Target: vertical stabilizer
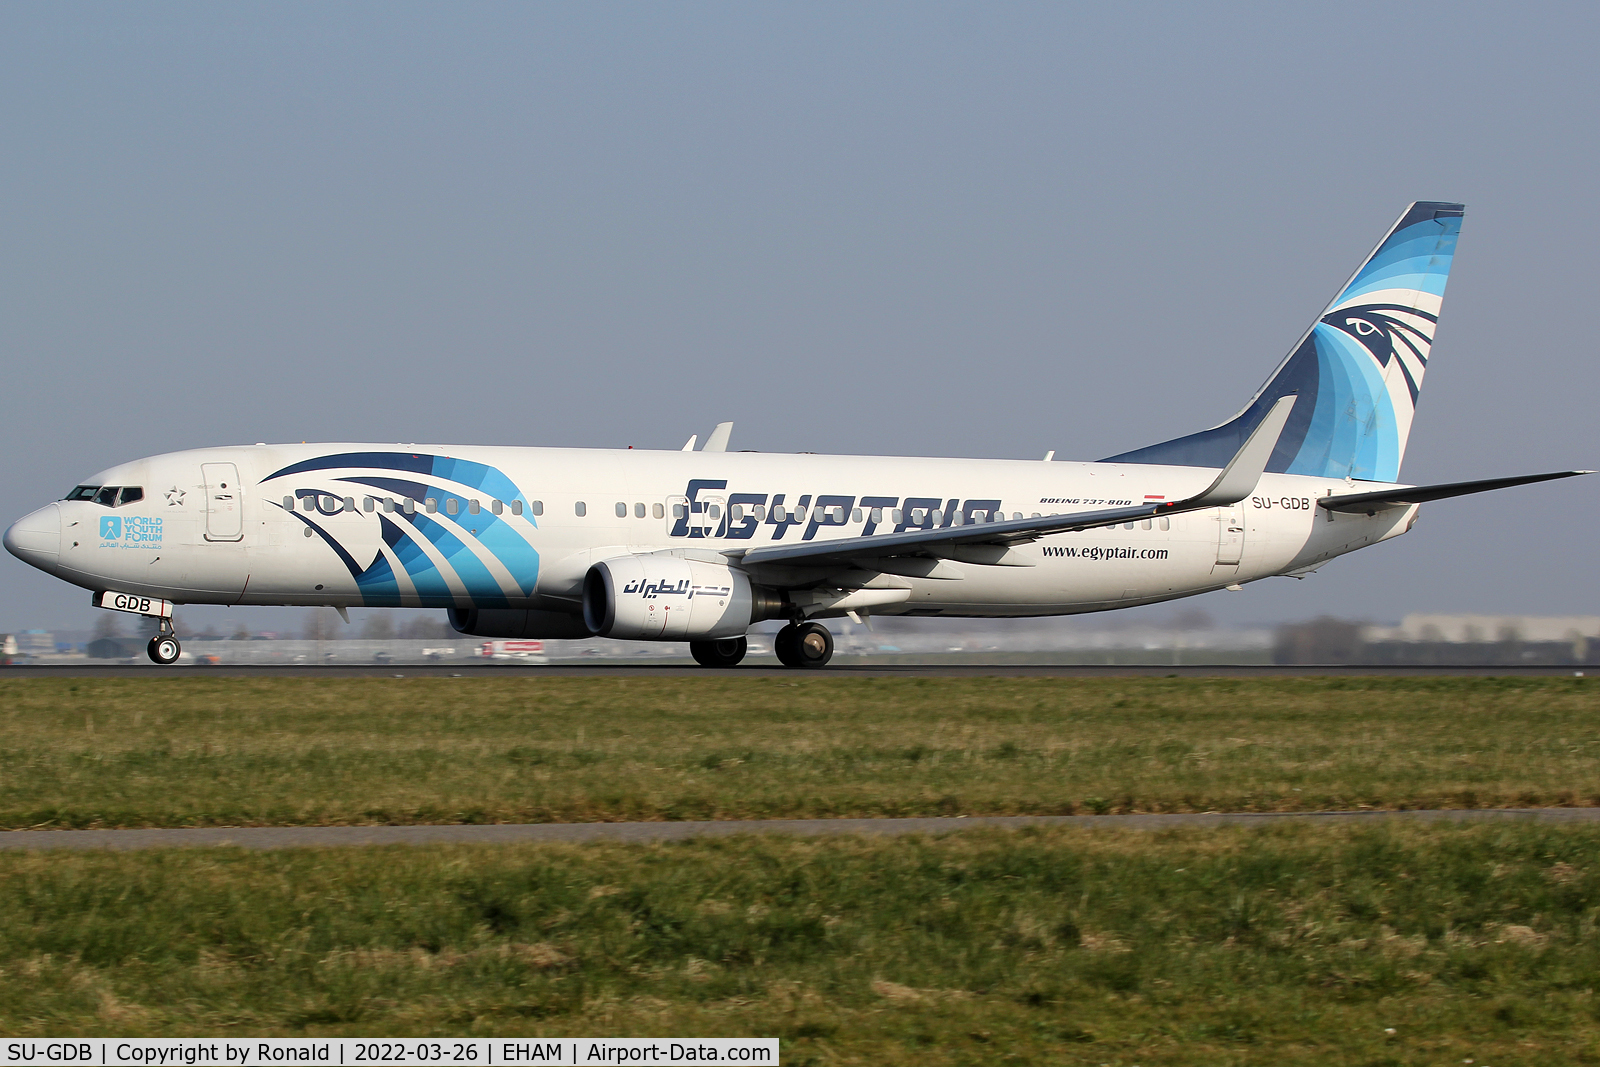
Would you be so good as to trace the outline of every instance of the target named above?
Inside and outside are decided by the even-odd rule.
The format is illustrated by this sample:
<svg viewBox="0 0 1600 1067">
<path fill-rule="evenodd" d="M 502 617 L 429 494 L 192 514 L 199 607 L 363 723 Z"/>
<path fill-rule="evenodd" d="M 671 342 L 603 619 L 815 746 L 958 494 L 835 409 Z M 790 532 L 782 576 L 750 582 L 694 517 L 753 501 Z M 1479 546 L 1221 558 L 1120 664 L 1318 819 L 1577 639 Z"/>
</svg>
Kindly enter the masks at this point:
<svg viewBox="0 0 1600 1067">
<path fill-rule="evenodd" d="M 1233 419 L 1212 429 L 1108 458 L 1104 461 L 1218 467 L 1225 465 L 1280 397 L 1293 393 L 1300 397 L 1266 469 L 1271 472 L 1389 482 L 1397 481 L 1465 209 L 1460 203 L 1418 202 L 1411 205 L 1247 407 Z"/>
</svg>

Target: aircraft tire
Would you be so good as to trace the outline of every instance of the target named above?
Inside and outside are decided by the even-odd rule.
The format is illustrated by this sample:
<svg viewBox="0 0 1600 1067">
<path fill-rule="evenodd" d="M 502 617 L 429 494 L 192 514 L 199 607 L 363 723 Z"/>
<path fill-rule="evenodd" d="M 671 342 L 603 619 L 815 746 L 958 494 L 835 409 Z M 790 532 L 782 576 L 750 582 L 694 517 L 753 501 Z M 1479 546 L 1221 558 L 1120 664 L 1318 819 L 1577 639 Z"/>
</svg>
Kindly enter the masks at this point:
<svg viewBox="0 0 1600 1067">
<path fill-rule="evenodd" d="M 735 666 L 745 657 L 748 642 L 745 636 L 734 638 L 690 642 L 690 652 L 698 664 L 709 668 L 730 668 Z"/>
<path fill-rule="evenodd" d="M 773 645 L 775 655 L 784 666 L 794 668 L 803 666 L 798 660 L 797 644 L 799 627 L 792 623 L 783 627 L 775 636 Z"/>
<path fill-rule="evenodd" d="M 830 631 L 820 623 L 810 622 L 797 627 L 792 647 L 795 662 L 787 665 L 801 668 L 814 669 L 824 667 L 831 659 L 834 649 L 834 644 Z"/>
<path fill-rule="evenodd" d="M 147 647 L 149 658 L 154 662 L 161 665 L 169 665 L 177 661 L 181 653 L 181 646 L 176 637 L 169 635 L 158 635 L 151 639 Z"/>
</svg>

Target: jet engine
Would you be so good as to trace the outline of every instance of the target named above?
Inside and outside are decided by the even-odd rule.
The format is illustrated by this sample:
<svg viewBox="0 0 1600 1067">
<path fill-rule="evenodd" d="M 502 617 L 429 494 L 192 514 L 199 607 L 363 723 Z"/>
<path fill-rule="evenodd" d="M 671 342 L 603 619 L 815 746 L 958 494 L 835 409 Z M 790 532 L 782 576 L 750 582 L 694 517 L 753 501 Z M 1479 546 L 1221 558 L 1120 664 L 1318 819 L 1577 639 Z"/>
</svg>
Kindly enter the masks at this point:
<svg viewBox="0 0 1600 1067">
<path fill-rule="evenodd" d="M 753 622 L 785 616 L 786 606 L 778 591 L 753 585 L 746 574 L 727 565 L 662 555 L 631 555 L 611 558 L 592 565 L 583 584 L 583 618 L 593 635 L 638 640 L 705 640 L 743 636 Z"/>
<path fill-rule="evenodd" d="M 583 639 L 592 636 L 580 616 L 565 613 L 527 609 L 499 609 L 453 608 L 449 610 L 450 622 L 455 631 L 479 637 L 506 639 Z"/>
</svg>

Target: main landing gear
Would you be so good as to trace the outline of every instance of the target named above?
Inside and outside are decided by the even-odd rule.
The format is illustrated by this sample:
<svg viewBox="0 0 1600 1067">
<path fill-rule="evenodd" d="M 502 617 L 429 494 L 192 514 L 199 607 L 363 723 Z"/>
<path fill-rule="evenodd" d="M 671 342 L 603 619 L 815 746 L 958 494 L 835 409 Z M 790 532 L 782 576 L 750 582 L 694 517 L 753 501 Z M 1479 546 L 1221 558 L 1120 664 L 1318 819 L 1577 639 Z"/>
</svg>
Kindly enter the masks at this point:
<svg viewBox="0 0 1600 1067">
<path fill-rule="evenodd" d="M 833 639 L 827 628 L 816 622 L 785 625 L 777 634 L 774 643 L 774 650 L 782 665 L 793 668 L 820 668 L 828 663 L 833 653 Z"/>
<path fill-rule="evenodd" d="M 158 622 L 159 626 L 157 635 L 148 642 L 147 651 L 151 660 L 160 665 L 171 665 L 177 661 L 181 653 L 181 645 L 175 634 L 170 618 L 161 617 Z"/>
<path fill-rule="evenodd" d="M 747 639 L 743 636 L 735 638 L 690 642 L 690 651 L 695 660 L 702 666 L 714 668 L 730 668 L 736 666 L 745 656 L 747 649 Z"/>
</svg>

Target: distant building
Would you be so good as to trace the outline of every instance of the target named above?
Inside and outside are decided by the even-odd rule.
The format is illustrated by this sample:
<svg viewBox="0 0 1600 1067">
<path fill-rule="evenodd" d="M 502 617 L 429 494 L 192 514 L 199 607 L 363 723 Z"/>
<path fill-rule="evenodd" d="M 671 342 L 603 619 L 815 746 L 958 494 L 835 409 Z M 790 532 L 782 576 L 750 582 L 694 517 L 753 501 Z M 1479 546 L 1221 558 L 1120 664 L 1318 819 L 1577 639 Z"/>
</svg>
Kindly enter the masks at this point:
<svg viewBox="0 0 1600 1067">
<path fill-rule="evenodd" d="M 86 647 L 86 654 L 89 658 L 102 659 L 115 659 L 132 658 L 143 654 L 145 642 L 138 638 L 105 637 L 90 641 Z"/>
<path fill-rule="evenodd" d="M 39 629 L 29 629 L 16 634 L 15 637 L 19 654 L 27 656 L 53 654 L 57 651 L 53 634 Z"/>
<path fill-rule="evenodd" d="M 1574 643 L 1600 637 L 1600 616 L 1547 616 L 1444 614 L 1408 614 L 1397 627 L 1369 626 L 1363 628 L 1362 637 L 1367 643 L 1390 642 L 1461 643 L 1566 642 Z"/>
</svg>

